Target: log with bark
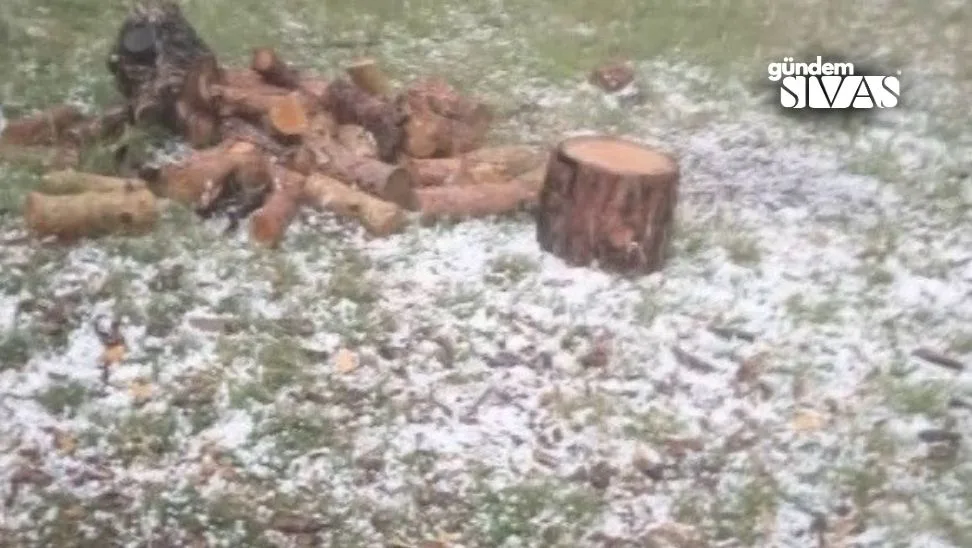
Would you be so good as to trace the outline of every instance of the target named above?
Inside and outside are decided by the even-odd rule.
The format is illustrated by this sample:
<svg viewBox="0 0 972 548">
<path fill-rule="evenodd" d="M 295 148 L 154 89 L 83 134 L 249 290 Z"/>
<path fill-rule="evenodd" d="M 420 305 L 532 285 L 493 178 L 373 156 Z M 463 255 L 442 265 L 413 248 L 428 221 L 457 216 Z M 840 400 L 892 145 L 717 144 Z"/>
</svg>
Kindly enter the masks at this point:
<svg viewBox="0 0 972 548">
<path fill-rule="evenodd" d="M 666 258 L 677 198 L 679 170 L 673 157 L 635 142 L 608 136 L 585 136 L 564 139 L 550 158 L 536 214 L 537 239 L 542 249 L 560 257 L 571 265 L 586 266 L 596 262 L 602 268 L 623 273 L 648 273 L 661 269 Z"/>
<path fill-rule="evenodd" d="M 484 103 L 462 96 L 456 89 L 440 78 L 428 78 L 414 83 L 405 91 L 400 100 L 407 115 L 404 149 L 408 155 L 417 158 L 446 157 L 454 156 L 482 147 L 493 119 L 492 109 Z"/>
<path fill-rule="evenodd" d="M 457 157 L 443 158 L 407 159 L 403 162 L 409 170 L 417 187 L 480 184 L 504 182 L 543 165 L 548 154 L 540 148 L 521 145 L 508 145 L 477 149 Z"/>
<path fill-rule="evenodd" d="M 260 47 L 253 50 L 251 61 L 251 69 L 260 75 L 267 82 L 273 85 L 292 90 L 298 89 L 300 79 L 299 73 L 280 58 L 272 48 Z"/>
<path fill-rule="evenodd" d="M 86 192 L 68 195 L 49 195 L 34 191 L 28 194 L 24 213 L 27 230 L 38 236 L 55 236 L 62 240 L 73 241 L 81 238 L 100 236 L 113 233 L 138 235 L 143 234 L 153 228 L 159 216 L 158 205 L 155 195 L 146 188 L 106 192 Z"/>
<path fill-rule="evenodd" d="M 157 186 L 161 195 L 180 203 L 197 207 L 207 207 L 216 199 L 206 197 L 220 195 L 225 187 L 231 184 L 231 178 L 239 166 L 261 165 L 266 159 L 256 145 L 243 141 L 225 142 L 218 147 L 195 151 L 181 162 L 163 166 L 157 170 L 143 172 L 142 177 Z M 251 185 L 258 187 L 266 186 L 264 182 L 255 182 L 247 181 L 247 189 Z"/>
<path fill-rule="evenodd" d="M 372 134 L 377 144 L 379 159 L 388 163 L 396 163 L 405 143 L 405 124 L 408 116 L 398 102 L 384 100 L 369 93 L 346 79 L 338 79 L 329 84 L 324 105 L 339 125 L 352 124 L 362 126 Z"/>
<path fill-rule="evenodd" d="M 49 172 L 44 174 L 35 190 L 50 195 L 60 195 L 77 194 L 87 192 L 127 192 L 137 190 L 147 190 L 148 186 L 144 180 L 133 178 L 125 178 L 66 169 Z"/>
<path fill-rule="evenodd" d="M 375 236 L 385 236 L 398 232 L 403 229 L 407 221 L 405 211 L 396 204 L 375 197 L 367 193 L 358 190 L 340 181 L 322 174 L 314 174 L 307 178 L 304 185 L 304 202 L 319 210 L 330 211 L 344 218 L 357 219 L 368 232 Z"/>
<path fill-rule="evenodd" d="M 399 165 L 385 163 L 372 158 L 357 156 L 344 146 L 329 138 L 308 138 L 290 161 L 290 168 L 306 175 L 318 172 L 355 186 L 372 195 L 410 210 L 416 208 L 416 198 L 411 177 L 407 169 Z"/>
<path fill-rule="evenodd" d="M 365 91 L 378 97 L 387 98 L 392 95 L 392 87 L 388 78 L 378 65 L 375 59 L 369 58 L 359 58 L 346 65 L 345 70 L 348 75 L 354 84 Z"/>
<path fill-rule="evenodd" d="M 441 221 L 458 221 L 463 219 L 505 215 L 532 210 L 536 207 L 543 180 L 544 169 L 540 168 L 526 173 L 514 179 L 503 182 L 485 183 L 474 185 L 428 187 L 416 189 L 418 209 L 421 213 L 421 222 L 426 225 Z"/>
<path fill-rule="evenodd" d="M 292 171 L 278 168 L 274 170 L 274 189 L 262 207 L 254 212 L 250 220 L 250 234 L 252 241 L 270 248 L 276 248 L 281 244 L 288 228 L 297 214 L 302 200 L 306 177 Z"/>
<path fill-rule="evenodd" d="M 0 134 L 0 145 L 13 146 L 50 146 L 63 144 L 71 129 L 86 119 L 85 115 L 76 107 L 69 105 L 60 105 L 35 114 L 12 120 L 6 126 Z"/>
</svg>

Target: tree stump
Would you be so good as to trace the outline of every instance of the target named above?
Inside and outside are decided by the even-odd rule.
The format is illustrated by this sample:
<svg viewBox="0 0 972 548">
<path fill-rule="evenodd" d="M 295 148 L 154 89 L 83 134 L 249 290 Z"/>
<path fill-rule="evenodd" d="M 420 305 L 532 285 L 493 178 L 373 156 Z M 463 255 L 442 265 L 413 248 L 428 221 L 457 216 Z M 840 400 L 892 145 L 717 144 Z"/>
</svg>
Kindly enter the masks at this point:
<svg viewBox="0 0 972 548">
<path fill-rule="evenodd" d="M 595 262 L 599 268 L 626 274 L 647 274 L 661 269 L 665 260 L 677 198 L 679 171 L 676 161 L 667 155 L 631 141 L 609 136 L 583 136 L 563 140 L 553 152 L 549 161 L 536 212 L 537 239 L 542 249 L 559 257 L 574 266 L 588 266 Z"/>
<path fill-rule="evenodd" d="M 188 73 L 199 59 L 215 56 L 208 45 L 202 40 L 183 14 L 178 3 L 171 0 L 142 0 L 131 8 L 120 29 L 107 63 L 119 92 L 129 101 L 131 118 L 136 122 L 160 123 L 178 132 L 176 105 Z"/>
</svg>

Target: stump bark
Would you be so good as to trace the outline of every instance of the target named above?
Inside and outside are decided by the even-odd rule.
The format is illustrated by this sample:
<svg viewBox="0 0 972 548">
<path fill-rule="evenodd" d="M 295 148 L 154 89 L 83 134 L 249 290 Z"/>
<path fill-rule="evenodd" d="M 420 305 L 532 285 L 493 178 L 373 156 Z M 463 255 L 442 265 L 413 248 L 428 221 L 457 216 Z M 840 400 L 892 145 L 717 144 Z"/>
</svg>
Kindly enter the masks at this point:
<svg viewBox="0 0 972 548">
<path fill-rule="evenodd" d="M 188 73 L 198 60 L 214 55 L 209 46 L 202 40 L 183 14 L 178 3 L 171 0 L 143 0 L 133 6 L 122 25 L 107 63 L 119 91 L 130 103 L 131 118 L 135 121 L 160 123 L 178 132 L 176 105 Z"/>
<path fill-rule="evenodd" d="M 609 136 L 582 136 L 563 140 L 551 155 L 548 165 L 536 212 L 537 239 L 542 249 L 555 255 L 575 266 L 589 266 L 594 264 L 603 269 L 628 274 L 647 274 L 661 269 L 665 261 L 671 233 L 680 175 L 678 165 L 672 157 L 635 142 Z"/>
</svg>

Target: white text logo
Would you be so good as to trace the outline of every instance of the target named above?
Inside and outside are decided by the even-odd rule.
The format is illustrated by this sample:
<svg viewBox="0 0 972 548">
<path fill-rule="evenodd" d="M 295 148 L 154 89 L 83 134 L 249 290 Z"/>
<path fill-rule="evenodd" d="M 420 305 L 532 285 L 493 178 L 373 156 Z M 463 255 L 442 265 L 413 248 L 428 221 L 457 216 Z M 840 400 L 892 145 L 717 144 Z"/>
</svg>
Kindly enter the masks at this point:
<svg viewBox="0 0 972 548">
<path fill-rule="evenodd" d="M 780 102 L 783 107 L 798 109 L 806 108 L 821 109 L 850 109 L 891 108 L 897 106 L 900 96 L 900 84 L 897 76 L 885 75 L 855 75 L 853 62 L 826 62 L 818 55 L 815 61 L 810 63 L 796 62 L 790 57 L 783 58 L 783 62 L 775 62 L 768 65 L 769 81 L 780 82 Z"/>
</svg>

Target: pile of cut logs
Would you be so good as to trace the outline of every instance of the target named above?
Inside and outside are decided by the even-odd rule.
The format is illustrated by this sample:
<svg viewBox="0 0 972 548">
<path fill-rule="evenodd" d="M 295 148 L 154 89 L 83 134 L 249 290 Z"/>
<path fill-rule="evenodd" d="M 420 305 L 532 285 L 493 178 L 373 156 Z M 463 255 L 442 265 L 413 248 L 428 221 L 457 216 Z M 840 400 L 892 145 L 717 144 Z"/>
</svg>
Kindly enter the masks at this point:
<svg viewBox="0 0 972 548">
<path fill-rule="evenodd" d="M 422 78 L 396 92 L 373 59 L 358 59 L 345 66 L 341 77 L 331 80 L 290 66 L 271 48 L 255 48 L 248 67 L 224 67 L 171 0 L 146 0 L 132 9 L 122 26 L 107 65 L 125 102 L 92 118 L 67 105 L 12 122 L 0 136 L 0 155 L 33 157 L 62 169 L 44 175 L 41 186 L 27 197 L 26 226 L 35 233 L 70 239 L 108 232 L 150 230 L 158 218 L 157 197 L 188 205 L 203 217 L 225 213 L 231 230 L 247 218 L 251 239 L 270 248 L 279 246 L 302 205 L 357 220 L 371 235 L 384 236 L 400 231 L 413 216 L 426 221 L 496 215 L 532 208 L 539 247 L 573 265 L 597 265 L 614 271 L 644 274 L 661 269 L 668 255 L 680 176 L 679 166 L 672 155 L 626 139 L 605 135 L 566 138 L 552 147 L 484 146 L 494 116 L 489 106 L 462 94 L 441 78 Z M 110 175 L 75 172 L 80 150 L 93 143 L 117 141 L 129 125 L 163 127 L 191 145 L 192 153 L 176 164 L 140 167 Z M 634 70 L 613 64 L 592 80 L 609 89 L 631 83 Z M 119 144 L 117 157 L 124 160 L 126 147 Z"/>
<path fill-rule="evenodd" d="M 39 158 L 53 168 L 26 201 L 25 218 L 28 229 L 39 235 L 55 235 L 68 240 L 110 232 L 150 230 L 158 218 L 157 198 L 189 206 L 202 216 L 227 215 L 232 229 L 245 217 L 253 241 L 272 247 L 279 246 L 301 206 L 307 206 L 357 220 L 371 235 L 384 236 L 400 231 L 413 216 L 426 221 L 504 214 L 535 205 L 543 182 L 548 150 L 529 146 L 485 147 L 493 115 L 491 107 L 463 95 L 441 78 L 423 78 L 396 92 L 373 59 L 357 58 L 344 67 L 342 76 L 332 80 L 292 67 L 271 48 L 254 49 L 249 67 L 224 67 L 172 1 L 156 0 L 136 5 L 125 19 L 108 62 L 123 103 L 90 117 L 73 107 L 61 105 L 42 113 L 11 121 L 0 136 L 0 154 Z M 166 165 L 136 168 L 130 173 L 89 173 L 78 170 L 79 150 L 117 140 L 129 125 L 163 127 L 182 138 L 193 149 L 183 160 Z"/>
</svg>

